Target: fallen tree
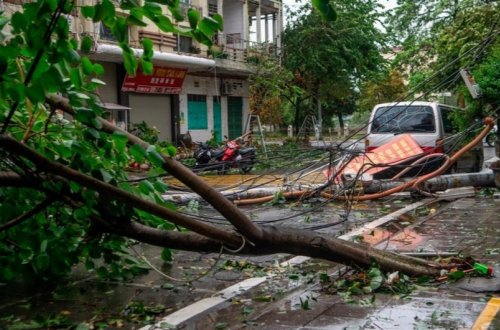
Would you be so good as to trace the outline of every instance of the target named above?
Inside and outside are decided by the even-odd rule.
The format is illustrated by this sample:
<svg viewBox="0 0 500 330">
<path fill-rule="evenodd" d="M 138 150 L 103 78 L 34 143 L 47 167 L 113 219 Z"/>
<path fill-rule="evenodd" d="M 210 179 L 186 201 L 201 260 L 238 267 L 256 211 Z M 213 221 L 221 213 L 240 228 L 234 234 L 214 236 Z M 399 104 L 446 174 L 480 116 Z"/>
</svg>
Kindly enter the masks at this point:
<svg viewBox="0 0 500 330">
<path fill-rule="evenodd" d="M 129 243 L 127 238 L 167 248 L 204 252 L 218 252 L 257 255 L 283 252 L 327 259 L 349 265 L 368 267 L 375 261 L 385 271 L 399 270 L 412 274 L 439 275 L 442 265 L 374 249 L 366 245 L 344 241 L 316 233 L 255 224 L 234 204 L 175 159 L 175 147 L 155 147 L 125 131 L 118 129 L 101 116 L 104 112 L 96 95 L 96 88 L 103 83 L 97 78 L 104 69 L 89 58 L 93 43 L 89 37 L 83 37 L 80 44 L 70 38 L 66 15 L 71 13 L 72 6 L 64 1 L 53 2 L 35 1 L 24 6 L 22 12 L 16 12 L 8 37 L 2 30 L 11 21 L 0 12 L 0 39 L 3 43 L 0 55 L 0 188 L 0 282 L 22 279 L 46 279 L 69 274 L 72 266 L 81 262 L 101 275 L 116 278 L 129 278 L 140 271 L 140 265 L 127 250 Z M 143 70 L 152 72 L 153 42 L 144 39 L 142 53 L 131 49 L 127 38 L 129 25 L 143 25 L 142 16 L 156 23 L 163 32 L 184 34 L 210 46 L 211 36 L 222 28 L 222 17 L 203 18 L 195 11 L 190 10 L 189 29 L 180 29 L 167 18 L 160 7 L 149 4 L 146 8 L 136 8 L 131 4 L 125 4 L 123 15 L 115 15 L 114 6 L 109 0 L 104 0 L 93 6 L 83 6 L 82 15 L 96 23 L 100 22 L 112 31 L 123 51 L 124 65 L 128 73 L 134 74 L 138 66 L 137 53 Z M 216 226 L 177 212 L 174 205 L 164 201 L 161 194 L 167 190 L 164 181 L 154 178 L 131 185 L 124 169 L 133 161 L 140 162 L 147 160 L 154 166 L 150 173 L 168 172 L 198 194 L 224 216 L 230 226 Z M 174 15 L 179 14 L 178 1 L 168 7 Z M 170 258 L 168 249 L 161 255 L 166 261 Z M 74 118 L 68 120 L 59 110 Z M 126 15 L 133 8 L 133 15 Z"/>
<path fill-rule="evenodd" d="M 222 214 L 233 227 L 232 230 L 205 223 L 196 218 L 187 216 L 158 203 L 136 195 L 122 188 L 111 179 L 103 180 L 76 170 L 62 163 L 48 158 L 25 144 L 5 134 L 0 136 L 0 149 L 5 157 L 11 162 L 13 171 L 5 172 L 0 175 L 0 185 L 35 190 L 43 194 L 43 202 L 16 219 L 24 219 L 13 224 L 11 219 L 8 226 L 4 224 L 2 230 L 8 230 L 27 222 L 34 213 L 42 213 L 47 211 L 47 207 L 56 201 L 70 207 L 74 212 L 84 205 L 92 207 L 87 219 L 89 223 L 85 241 L 101 239 L 103 234 L 114 234 L 134 239 L 146 243 L 169 248 L 202 252 L 235 251 L 239 254 L 254 255 L 285 253 L 321 258 L 349 265 L 368 267 L 375 262 L 385 271 L 399 270 L 411 274 L 438 275 L 442 266 L 432 262 L 403 256 L 375 249 L 363 244 L 346 241 L 307 231 L 281 228 L 273 226 L 261 226 L 254 223 L 230 201 L 170 155 L 160 154 L 154 148 L 130 133 L 120 130 L 104 119 L 98 118 L 100 130 L 111 136 L 118 134 L 126 138 L 130 149 L 137 145 L 146 153 L 150 153 L 161 167 L 196 192 Z M 166 230 L 158 226 L 152 226 L 139 215 L 149 214 L 181 228 L 188 228 L 190 232 Z M 61 109 L 70 114 L 76 115 L 69 103 L 62 97 L 53 94 L 47 101 L 53 109 Z M 74 189 L 74 184 L 78 184 L 78 189 Z"/>
</svg>

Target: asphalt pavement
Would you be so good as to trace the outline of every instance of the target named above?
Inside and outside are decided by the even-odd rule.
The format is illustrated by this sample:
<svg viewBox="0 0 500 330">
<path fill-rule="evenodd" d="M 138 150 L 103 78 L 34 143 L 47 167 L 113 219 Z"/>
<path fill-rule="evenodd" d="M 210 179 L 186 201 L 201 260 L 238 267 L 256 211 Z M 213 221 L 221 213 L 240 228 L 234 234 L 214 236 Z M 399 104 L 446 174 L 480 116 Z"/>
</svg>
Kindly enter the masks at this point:
<svg viewBox="0 0 500 330">
<path fill-rule="evenodd" d="M 174 263 L 165 265 L 160 258 L 161 249 L 141 245 L 137 247 L 138 256 L 143 256 L 158 269 L 127 283 L 103 281 L 77 268 L 73 280 L 53 292 L 35 288 L 19 290 L 12 287 L 0 287 L 0 328 L 6 328 L 15 318 L 18 325 L 33 326 L 33 321 L 49 317 L 54 327 L 46 325 L 47 329 L 55 328 L 59 319 L 66 318 L 74 325 L 80 323 L 82 329 L 215 329 L 450 329 L 500 329 L 500 215 L 500 193 L 492 190 L 450 202 L 428 200 L 414 201 L 403 195 L 377 201 L 354 204 L 348 221 L 339 226 L 323 227 L 322 232 L 351 239 L 362 236 L 364 241 L 378 248 L 419 255 L 446 256 L 457 253 L 468 256 L 493 269 L 493 277 L 468 276 L 456 282 L 445 281 L 430 286 L 422 285 L 407 293 L 378 293 L 351 298 L 326 292 L 317 279 L 318 273 L 324 272 L 332 278 L 346 270 L 342 265 L 297 256 L 279 255 L 252 258 L 197 254 L 179 251 L 174 253 Z M 314 209 L 310 216 L 292 217 L 284 225 L 301 227 L 335 223 L 345 215 L 342 208 L 333 205 L 328 208 Z M 244 209 L 255 220 L 284 219 L 288 216 L 301 214 L 302 208 L 270 208 L 260 207 Z M 209 276 L 198 276 L 208 270 Z"/>
</svg>

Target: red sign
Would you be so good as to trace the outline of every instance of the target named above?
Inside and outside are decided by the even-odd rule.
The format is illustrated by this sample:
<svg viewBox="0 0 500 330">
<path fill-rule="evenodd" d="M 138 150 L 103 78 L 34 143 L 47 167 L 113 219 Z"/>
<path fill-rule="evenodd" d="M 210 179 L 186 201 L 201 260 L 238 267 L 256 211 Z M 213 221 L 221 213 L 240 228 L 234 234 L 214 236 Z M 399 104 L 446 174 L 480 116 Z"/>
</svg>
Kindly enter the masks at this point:
<svg viewBox="0 0 500 330">
<path fill-rule="evenodd" d="M 127 74 L 122 85 L 122 92 L 154 93 L 155 94 L 178 94 L 181 92 L 182 86 L 187 70 L 188 69 L 160 67 L 154 67 L 153 75 L 146 75 L 140 70 L 138 70 L 135 77 L 132 77 Z"/>
</svg>

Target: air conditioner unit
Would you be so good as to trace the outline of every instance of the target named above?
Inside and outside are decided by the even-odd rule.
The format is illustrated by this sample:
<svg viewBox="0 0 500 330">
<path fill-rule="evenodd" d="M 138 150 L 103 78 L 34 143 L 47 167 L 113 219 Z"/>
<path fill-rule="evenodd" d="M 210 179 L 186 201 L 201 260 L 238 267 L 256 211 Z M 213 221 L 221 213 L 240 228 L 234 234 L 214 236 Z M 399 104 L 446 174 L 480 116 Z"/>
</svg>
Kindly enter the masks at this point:
<svg viewBox="0 0 500 330">
<path fill-rule="evenodd" d="M 223 82 L 221 86 L 221 94 L 224 95 L 231 95 L 233 92 L 233 86 L 232 82 Z"/>
<path fill-rule="evenodd" d="M 76 18 L 71 15 L 67 14 L 66 17 L 67 22 L 68 24 L 69 32 L 75 34 L 73 33 L 77 33 L 76 24 Z"/>
</svg>

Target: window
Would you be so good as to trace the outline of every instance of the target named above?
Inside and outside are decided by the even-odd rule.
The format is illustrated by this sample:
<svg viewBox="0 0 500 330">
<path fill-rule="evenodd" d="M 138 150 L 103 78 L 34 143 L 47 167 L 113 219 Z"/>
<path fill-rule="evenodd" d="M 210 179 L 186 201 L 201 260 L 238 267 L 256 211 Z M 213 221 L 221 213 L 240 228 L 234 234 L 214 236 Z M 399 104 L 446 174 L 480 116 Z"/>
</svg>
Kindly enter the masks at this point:
<svg viewBox="0 0 500 330">
<path fill-rule="evenodd" d="M 180 36 L 179 39 L 179 47 L 178 51 L 186 53 L 190 53 L 193 47 L 192 38 L 184 36 Z"/>
<path fill-rule="evenodd" d="M 428 106 L 416 106 L 411 105 L 407 106 L 395 106 L 378 108 L 374 116 L 372 127 L 372 132 L 377 133 L 416 133 L 423 132 L 421 133 L 436 132 L 434 112 L 432 108 Z"/>
<path fill-rule="evenodd" d="M 207 104 L 205 95 L 200 95 L 188 94 L 188 130 L 199 130 L 208 128 L 207 111 Z"/>
<path fill-rule="evenodd" d="M 115 37 L 112 33 L 110 29 L 105 26 L 105 25 L 101 23 L 100 25 L 100 29 L 99 34 L 101 40 L 112 41 L 117 41 Z"/>
</svg>

